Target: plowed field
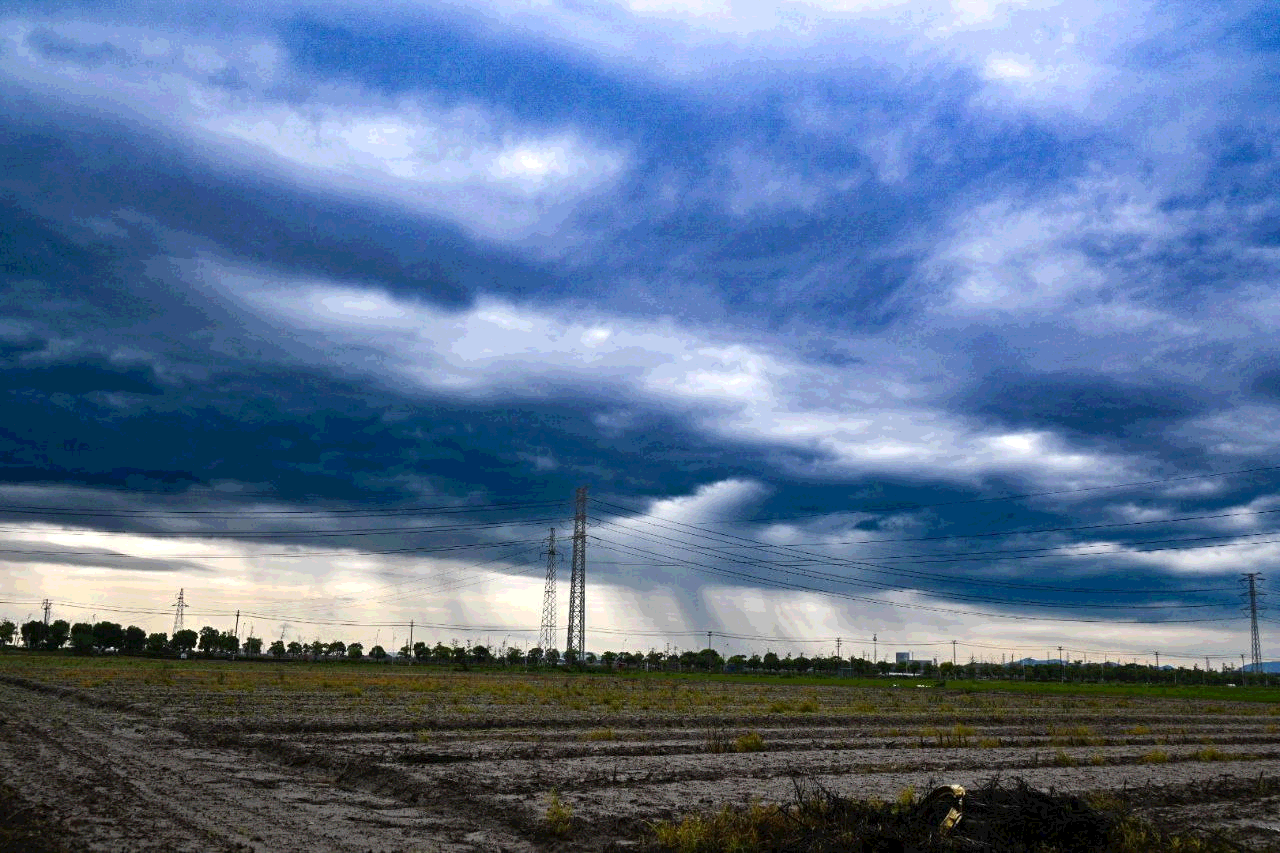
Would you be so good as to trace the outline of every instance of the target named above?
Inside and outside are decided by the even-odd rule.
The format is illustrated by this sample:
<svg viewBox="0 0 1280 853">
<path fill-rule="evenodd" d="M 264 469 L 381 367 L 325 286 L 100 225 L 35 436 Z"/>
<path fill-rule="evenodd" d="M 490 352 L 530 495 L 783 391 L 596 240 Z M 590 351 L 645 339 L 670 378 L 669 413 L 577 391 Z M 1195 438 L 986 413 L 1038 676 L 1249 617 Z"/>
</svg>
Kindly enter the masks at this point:
<svg viewBox="0 0 1280 853">
<path fill-rule="evenodd" d="M 1280 706 L 1258 701 L 1105 693 L 1084 685 L 1078 693 L 971 691 L 931 686 L 800 685 L 781 679 L 714 680 L 677 677 L 455 672 L 392 665 L 290 664 L 56 658 L 11 655 L 0 657 L 0 768 L 12 789 L 52 827 L 41 832 L 70 849 L 112 851 L 246 850 L 281 851 L 619 849 L 651 844 L 650 822 L 735 803 L 787 801 L 800 779 L 851 797 L 893 799 L 909 786 L 920 792 L 941 783 L 975 786 L 995 775 L 1023 778 L 1036 787 L 1079 792 L 1146 788 L 1152 814 L 1229 835 L 1252 849 L 1275 849 L 1280 808 L 1270 793 L 1280 789 Z M 572 817 L 547 821 L 554 794 Z"/>
</svg>

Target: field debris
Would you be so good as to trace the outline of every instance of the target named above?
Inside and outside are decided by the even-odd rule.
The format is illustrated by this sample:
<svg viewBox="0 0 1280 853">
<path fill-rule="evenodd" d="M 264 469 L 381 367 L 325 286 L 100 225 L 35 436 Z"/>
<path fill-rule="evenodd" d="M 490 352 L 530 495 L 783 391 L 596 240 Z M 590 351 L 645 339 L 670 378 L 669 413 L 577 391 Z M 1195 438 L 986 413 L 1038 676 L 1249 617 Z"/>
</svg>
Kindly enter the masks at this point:
<svg viewBox="0 0 1280 853">
<path fill-rule="evenodd" d="M 908 795 L 891 804 L 875 799 L 862 800 L 838 795 L 812 779 L 796 779 L 793 803 L 770 806 L 758 803 L 653 825 L 654 847 L 679 853 L 982 853 L 1157 853 L 1162 850 L 1183 853 L 1228 853 L 1242 848 L 1204 832 L 1170 832 L 1141 817 L 1116 799 L 1104 798 L 1094 803 L 1084 796 L 1035 789 L 1020 778 L 1007 781 L 995 777 L 972 791 L 958 785 L 939 786 L 918 802 Z"/>
</svg>

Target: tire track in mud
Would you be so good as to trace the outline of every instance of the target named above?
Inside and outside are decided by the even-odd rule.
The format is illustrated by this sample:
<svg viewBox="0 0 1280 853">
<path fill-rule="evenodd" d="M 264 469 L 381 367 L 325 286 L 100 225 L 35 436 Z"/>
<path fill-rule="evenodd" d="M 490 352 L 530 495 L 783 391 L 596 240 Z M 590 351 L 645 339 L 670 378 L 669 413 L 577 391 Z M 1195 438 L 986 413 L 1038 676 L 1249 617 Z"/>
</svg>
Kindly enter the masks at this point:
<svg viewBox="0 0 1280 853">
<path fill-rule="evenodd" d="M 344 853 L 351 851 L 399 851 L 425 845 L 442 852 L 484 849 L 528 850 L 531 846 L 499 828 L 481 824 L 471 812 L 435 814 L 406 806 L 402 799 L 352 789 L 338 776 L 259 762 L 242 752 L 212 748 L 181 734 L 101 708 L 90 710 L 71 703 L 32 701 L 47 691 L 31 691 L 10 681 L 0 685 L 0 705 L 5 708 L 6 724 L 0 727 L 0 765 L 22 791 L 35 794 L 62 818 L 81 850 L 195 853 L 210 851 L 279 851 L 283 853 Z"/>
</svg>

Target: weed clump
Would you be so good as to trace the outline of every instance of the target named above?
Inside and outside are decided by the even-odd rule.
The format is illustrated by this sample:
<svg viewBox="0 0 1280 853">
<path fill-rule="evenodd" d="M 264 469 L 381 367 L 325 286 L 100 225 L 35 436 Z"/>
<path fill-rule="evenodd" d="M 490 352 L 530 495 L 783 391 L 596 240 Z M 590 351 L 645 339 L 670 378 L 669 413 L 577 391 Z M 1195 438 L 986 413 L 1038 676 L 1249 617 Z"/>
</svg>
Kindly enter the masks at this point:
<svg viewBox="0 0 1280 853">
<path fill-rule="evenodd" d="M 1036 790 L 1019 780 L 1008 784 L 995 779 L 959 799 L 946 787 L 920 799 L 910 787 L 892 803 L 844 798 L 816 784 L 797 781 L 795 802 L 783 805 L 750 804 L 651 825 L 655 846 L 675 853 L 881 853 L 907 850 L 922 853 L 1145 853 L 1176 850 L 1180 853 L 1225 853 L 1232 848 L 1227 843 L 1190 834 L 1173 834 L 1132 815 L 1118 798 L 1087 798 Z"/>
<path fill-rule="evenodd" d="M 553 790 L 549 796 L 548 805 L 544 816 L 546 827 L 551 834 L 563 838 L 571 834 L 573 823 L 573 814 L 572 807 L 561 800 L 557 792 Z"/>
</svg>

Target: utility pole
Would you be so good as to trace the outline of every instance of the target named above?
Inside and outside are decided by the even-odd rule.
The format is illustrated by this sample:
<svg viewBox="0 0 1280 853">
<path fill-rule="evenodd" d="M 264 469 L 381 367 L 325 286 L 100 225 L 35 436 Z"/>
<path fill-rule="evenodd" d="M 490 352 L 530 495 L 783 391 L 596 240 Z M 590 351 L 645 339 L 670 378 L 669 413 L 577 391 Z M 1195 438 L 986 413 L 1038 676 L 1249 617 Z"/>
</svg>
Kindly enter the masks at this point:
<svg viewBox="0 0 1280 853">
<path fill-rule="evenodd" d="M 411 663 L 414 659 L 413 639 L 414 631 L 414 621 L 412 618 L 409 624 L 410 629 L 408 645 L 409 651 L 409 659 Z"/>
<path fill-rule="evenodd" d="M 539 638 L 539 644 L 544 653 L 555 645 L 556 611 L 556 563 L 557 559 L 555 530 L 553 526 L 549 531 L 549 536 L 547 541 L 546 560 L 546 575 L 541 626 Z"/>
<path fill-rule="evenodd" d="M 235 624 L 234 635 L 238 641 L 239 635 L 239 631 L 240 611 L 238 608 L 235 615 Z"/>
<path fill-rule="evenodd" d="M 1246 573 L 1243 577 L 1247 580 L 1251 622 L 1251 647 L 1252 661 L 1257 680 L 1262 681 L 1262 657 L 1260 647 L 1260 642 L 1258 622 L 1258 600 L 1257 582 L 1260 578 L 1260 573 Z"/>
<path fill-rule="evenodd" d="M 707 649 L 713 649 L 712 642 L 712 631 L 707 631 Z"/>
<path fill-rule="evenodd" d="M 957 643 L 954 639 L 950 642 L 953 648 L 953 670 L 956 665 L 956 647 Z"/>
<path fill-rule="evenodd" d="M 873 664 L 878 663 L 878 635 L 873 633 Z"/>
<path fill-rule="evenodd" d="M 175 619 L 173 629 L 173 637 L 184 629 L 184 612 L 187 606 L 184 599 L 184 589 L 180 589 L 176 602 L 172 605 L 175 609 Z"/>
<path fill-rule="evenodd" d="M 52 605 L 50 599 L 46 599 L 42 601 L 43 617 L 43 621 L 46 626 L 49 625 Z"/>
<path fill-rule="evenodd" d="M 1058 648 L 1061 666 L 1061 682 L 1065 684 L 1066 678 L 1066 661 L 1063 647 L 1059 646 Z"/>
<path fill-rule="evenodd" d="M 841 659 L 841 638 L 837 636 L 836 641 L 836 655 L 837 659 Z"/>
<path fill-rule="evenodd" d="M 587 513 L 587 486 L 576 489 L 574 528 L 572 543 L 569 619 L 566 651 L 575 650 L 581 660 L 585 652 L 585 583 L 586 567 Z"/>
</svg>

